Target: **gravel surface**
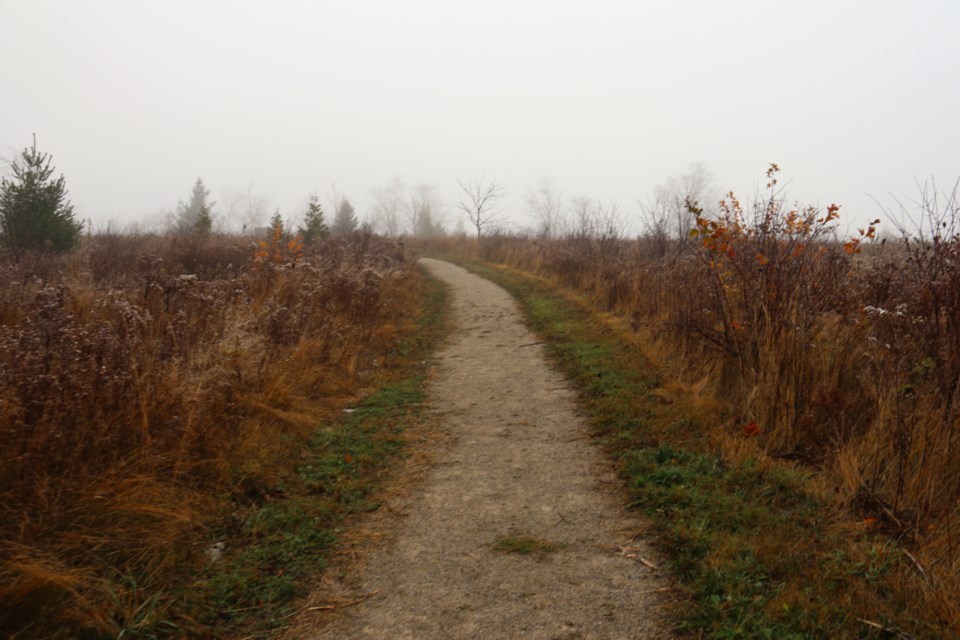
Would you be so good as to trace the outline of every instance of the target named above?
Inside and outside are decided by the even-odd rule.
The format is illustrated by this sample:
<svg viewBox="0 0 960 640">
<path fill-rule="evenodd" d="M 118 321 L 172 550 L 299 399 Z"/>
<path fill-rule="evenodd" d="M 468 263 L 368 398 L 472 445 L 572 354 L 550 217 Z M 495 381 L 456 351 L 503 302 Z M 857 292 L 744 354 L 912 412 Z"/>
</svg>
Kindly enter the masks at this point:
<svg viewBox="0 0 960 640">
<path fill-rule="evenodd" d="M 423 263 L 452 288 L 453 335 L 438 354 L 430 385 L 430 403 L 446 436 L 422 482 L 404 498 L 386 509 L 395 513 L 388 541 L 359 564 L 350 589 L 363 601 L 338 608 L 311 637 L 353 639 L 625 639 L 669 637 L 656 615 L 667 593 L 666 581 L 658 572 L 654 555 L 638 537 L 644 522 L 624 508 L 622 486 L 600 451 L 590 443 L 587 426 L 577 414 L 575 395 L 562 375 L 548 365 L 542 345 L 524 324 L 515 301 L 503 289 L 447 262 L 425 259 Z"/>
</svg>

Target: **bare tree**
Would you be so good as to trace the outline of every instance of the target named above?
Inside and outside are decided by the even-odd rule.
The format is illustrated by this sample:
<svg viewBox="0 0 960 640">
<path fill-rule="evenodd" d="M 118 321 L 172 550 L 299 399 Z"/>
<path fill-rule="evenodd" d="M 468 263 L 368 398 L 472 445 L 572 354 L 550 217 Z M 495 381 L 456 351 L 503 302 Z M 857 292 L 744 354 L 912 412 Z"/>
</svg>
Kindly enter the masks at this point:
<svg viewBox="0 0 960 640">
<path fill-rule="evenodd" d="M 244 231 L 251 231 L 260 225 L 266 217 L 270 208 L 271 201 L 264 193 L 254 193 L 254 187 L 253 178 L 251 177 L 248 183 L 245 195 L 244 207 L 242 221 Z"/>
<path fill-rule="evenodd" d="M 536 189 L 528 189 L 526 196 L 526 205 L 537 221 L 537 233 L 540 237 L 549 238 L 559 235 L 562 218 L 562 197 L 559 191 L 555 188 L 553 179 L 548 177 L 540 177 Z"/>
<path fill-rule="evenodd" d="M 235 188 L 227 187 L 222 190 L 220 200 L 222 209 L 223 227 L 232 227 L 234 222 L 241 219 L 244 207 L 245 197 L 241 191 Z"/>
<path fill-rule="evenodd" d="M 623 236 L 624 222 L 622 209 L 618 202 L 613 201 L 606 204 L 597 201 L 591 212 L 591 232 L 594 239 L 604 242 L 616 242 Z"/>
<path fill-rule="evenodd" d="M 570 198 L 570 215 L 564 226 L 566 235 L 581 237 L 590 237 L 592 234 L 592 212 L 595 206 L 593 199 L 588 196 L 578 196 Z"/>
<path fill-rule="evenodd" d="M 640 202 L 643 219 L 644 234 L 651 243 L 657 257 L 665 257 L 672 249 L 676 255 L 682 254 L 689 243 L 689 234 L 693 224 L 693 217 L 688 209 L 688 203 L 704 205 L 706 200 L 713 195 L 713 175 L 703 163 L 695 163 L 684 173 L 670 178 L 654 188 L 653 196 L 646 203 Z"/>
<path fill-rule="evenodd" d="M 457 205 L 466 215 L 471 224 L 476 228 L 478 241 L 480 239 L 483 229 L 500 221 L 503 216 L 503 209 L 501 201 L 506 195 L 505 186 L 495 181 L 485 183 L 483 176 L 478 180 L 472 180 L 465 183 L 457 180 L 463 194 Z"/>
<path fill-rule="evenodd" d="M 223 227 L 234 227 L 236 223 L 244 233 L 251 232 L 263 222 L 270 208 L 270 199 L 264 194 L 255 192 L 252 176 L 247 185 L 246 189 L 229 187 L 224 189 L 221 193 Z"/>
<path fill-rule="evenodd" d="M 564 226 L 566 235 L 581 239 L 613 241 L 623 237 L 624 229 L 624 218 L 622 208 L 616 201 L 605 203 L 587 196 L 578 196 L 570 199 L 569 209 L 570 215 Z"/>
<path fill-rule="evenodd" d="M 373 199 L 371 221 L 374 227 L 386 235 L 395 237 L 400 235 L 403 230 L 402 217 L 402 211 L 405 188 L 402 178 L 398 175 L 393 178 L 388 184 L 381 187 L 375 187 L 370 190 L 370 194 Z"/>
<path fill-rule="evenodd" d="M 331 181 L 326 194 L 329 206 L 329 210 L 335 214 L 338 212 L 340 205 L 345 198 L 341 192 L 338 189 L 335 181 Z"/>
</svg>

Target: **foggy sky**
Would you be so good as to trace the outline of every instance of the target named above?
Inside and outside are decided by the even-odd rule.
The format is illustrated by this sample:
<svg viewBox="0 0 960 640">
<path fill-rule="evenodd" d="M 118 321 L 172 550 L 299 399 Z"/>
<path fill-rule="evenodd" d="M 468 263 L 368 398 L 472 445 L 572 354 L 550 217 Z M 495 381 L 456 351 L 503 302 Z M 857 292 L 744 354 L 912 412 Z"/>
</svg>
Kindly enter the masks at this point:
<svg viewBox="0 0 960 640">
<path fill-rule="evenodd" d="M 457 182 L 483 176 L 506 183 L 512 217 L 522 222 L 524 190 L 550 175 L 564 194 L 618 201 L 631 215 L 655 185 L 701 161 L 714 172 L 718 189 L 750 196 L 769 162 L 779 162 L 791 196 L 806 203 L 842 203 L 846 221 L 859 222 L 878 215 L 870 195 L 892 205 L 888 192 L 906 200 L 918 194 L 914 182 L 935 177 L 943 188 L 960 178 L 960 4 L 954 1 L 599 1 L 369 2 L 104 1 L 0 0 L 0 155 L 8 160 L 30 143 L 32 133 L 64 175 L 78 216 L 98 223 L 143 220 L 186 199 L 199 176 L 219 201 L 227 189 L 256 191 L 290 218 L 298 218 L 312 190 L 325 199 L 332 182 L 364 216 L 370 209 L 369 191 L 400 174 L 407 184 L 436 183 L 447 200 L 457 199 Z"/>
</svg>

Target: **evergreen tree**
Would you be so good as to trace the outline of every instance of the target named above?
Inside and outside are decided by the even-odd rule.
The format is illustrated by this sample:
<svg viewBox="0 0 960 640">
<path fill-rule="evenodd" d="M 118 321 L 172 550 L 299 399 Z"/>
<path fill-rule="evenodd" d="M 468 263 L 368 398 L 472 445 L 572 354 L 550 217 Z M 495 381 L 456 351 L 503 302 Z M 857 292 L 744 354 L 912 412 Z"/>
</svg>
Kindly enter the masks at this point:
<svg viewBox="0 0 960 640">
<path fill-rule="evenodd" d="M 341 200 L 336 213 L 331 230 L 334 235 L 346 235 L 356 230 L 358 226 L 358 221 L 354 209 L 347 199 L 345 198 Z"/>
<path fill-rule="evenodd" d="M 305 244 L 312 244 L 317 241 L 325 238 L 329 235 L 330 231 L 326 223 L 322 207 L 316 194 L 312 194 L 310 198 L 307 211 L 305 215 L 304 226 L 298 230 Z"/>
<path fill-rule="evenodd" d="M 198 214 L 197 219 L 194 225 L 194 230 L 196 234 L 204 238 L 209 236 L 212 230 L 212 219 L 209 208 L 204 204 L 201 208 Z"/>
<path fill-rule="evenodd" d="M 443 230 L 442 225 L 435 221 L 431 207 L 426 205 L 421 207 L 417 213 L 415 235 L 419 237 L 435 237 L 443 234 Z"/>
<path fill-rule="evenodd" d="M 206 209 L 206 215 L 210 217 L 212 208 L 215 202 L 208 202 L 208 198 L 210 193 L 205 187 L 201 178 L 198 178 L 193 188 L 189 202 L 187 203 L 180 201 L 177 208 L 175 224 L 177 231 L 186 232 L 197 230 L 197 224 L 203 210 Z"/>
<path fill-rule="evenodd" d="M 49 154 L 37 152 L 35 138 L 32 147 L 24 150 L 11 166 L 13 179 L 3 178 L 0 182 L 0 235 L 5 245 L 17 249 L 50 249 L 56 251 L 65 251 L 77 245 L 84 224 L 75 220 L 72 205 L 68 202 L 64 176 L 53 179 L 54 171 Z"/>
</svg>

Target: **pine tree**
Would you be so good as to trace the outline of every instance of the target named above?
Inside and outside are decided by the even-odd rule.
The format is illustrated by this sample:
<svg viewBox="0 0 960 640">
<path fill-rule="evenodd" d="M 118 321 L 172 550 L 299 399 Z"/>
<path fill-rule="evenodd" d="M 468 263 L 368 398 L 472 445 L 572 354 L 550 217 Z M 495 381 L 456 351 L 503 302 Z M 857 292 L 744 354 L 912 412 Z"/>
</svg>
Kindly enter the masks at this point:
<svg viewBox="0 0 960 640">
<path fill-rule="evenodd" d="M 208 202 L 207 200 L 210 194 L 204 185 L 201 178 L 198 178 L 193 188 L 189 202 L 187 203 L 180 201 L 177 208 L 175 224 L 177 231 L 186 232 L 197 230 L 197 225 L 202 211 L 206 209 L 208 217 L 215 202 Z"/>
<path fill-rule="evenodd" d="M 35 137 L 33 146 L 24 150 L 11 166 L 13 179 L 3 178 L 0 182 L 0 234 L 5 245 L 17 249 L 49 249 L 55 251 L 64 251 L 76 246 L 84 224 L 75 220 L 72 205 L 68 202 L 64 176 L 53 179 L 54 169 L 49 155 L 37 151 Z"/>
<path fill-rule="evenodd" d="M 298 230 L 305 244 L 312 244 L 327 237 L 331 233 L 324 218 L 324 212 L 317 196 L 315 194 L 310 196 L 307 212 L 305 213 L 304 226 Z"/>
<path fill-rule="evenodd" d="M 431 207 L 426 205 L 421 207 L 417 213 L 415 233 L 416 236 L 428 238 L 443 235 L 443 230 L 442 225 L 434 221 Z"/>
<path fill-rule="evenodd" d="M 212 230 L 212 219 L 209 208 L 204 204 L 201 208 L 198 214 L 197 219 L 194 225 L 194 230 L 197 235 L 204 238 L 208 237 Z"/>
<path fill-rule="evenodd" d="M 358 223 L 354 209 L 347 199 L 345 198 L 340 201 L 331 231 L 335 235 L 346 235 L 351 233 L 357 229 Z"/>
</svg>

